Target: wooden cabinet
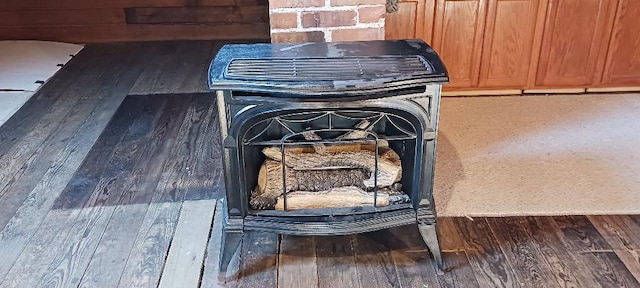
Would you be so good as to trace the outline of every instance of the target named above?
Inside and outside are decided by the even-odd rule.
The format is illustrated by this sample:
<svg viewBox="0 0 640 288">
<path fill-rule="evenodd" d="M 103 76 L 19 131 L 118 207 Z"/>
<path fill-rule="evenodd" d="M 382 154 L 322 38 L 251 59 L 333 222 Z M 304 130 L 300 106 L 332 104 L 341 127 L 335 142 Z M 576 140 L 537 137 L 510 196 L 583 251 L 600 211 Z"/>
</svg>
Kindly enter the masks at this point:
<svg viewBox="0 0 640 288">
<path fill-rule="evenodd" d="M 489 2 L 480 65 L 480 71 L 478 87 L 487 88 L 521 88 L 527 84 L 529 68 L 530 66 L 536 21 L 538 16 L 539 0 L 498 0 Z"/>
<path fill-rule="evenodd" d="M 465 1 L 439 0 L 435 6 L 435 21 L 433 27 L 433 45 L 443 59 L 450 73 L 451 83 L 447 88 L 514 88 L 523 87 L 527 82 L 539 4 L 539 0 L 471 0 Z"/>
<path fill-rule="evenodd" d="M 451 83 L 444 89 L 471 90 L 609 87 L 640 86 L 640 4 L 640 0 L 406 0 L 401 2 L 399 13 L 387 14 L 386 31 L 388 39 L 421 38 L 430 43 L 442 58 L 449 72 Z"/>
<path fill-rule="evenodd" d="M 398 11 L 394 13 L 388 13 L 385 20 L 385 39 L 412 39 L 412 38 L 431 39 L 431 29 L 425 29 L 425 23 L 430 23 L 429 28 L 433 19 L 426 19 L 432 17 L 433 13 L 425 13 L 425 4 L 426 0 L 400 0 Z M 429 35 L 424 35 L 427 30 Z"/>
<path fill-rule="evenodd" d="M 603 60 L 600 56 L 600 51 L 606 43 L 608 34 L 606 30 L 607 22 L 612 16 L 616 2 L 615 0 L 549 0 L 549 6 L 546 20 L 536 78 L 533 86 L 542 87 L 585 87 L 591 85 L 594 81 L 596 69 L 598 62 Z"/>
<path fill-rule="evenodd" d="M 603 71 L 601 86 L 640 86 L 640 1 L 636 0 L 619 0 L 619 2 L 613 23 L 611 33 L 611 38 L 606 54 L 606 60 Z"/>
<path fill-rule="evenodd" d="M 485 0 L 464 0 L 460 1 L 448 0 L 437 0 L 435 7 L 435 14 L 433 28 L 433 38 L 431 42 L 433 47 L 439 54 L 443 60 L 448 70 L 451 82 L 445 87 L 454 88 L 475 87 L 478 83 L 478 77 L 480 69 L 481 48 L 484 29 L 484 22 L 487 3 Z"/>
</svg>

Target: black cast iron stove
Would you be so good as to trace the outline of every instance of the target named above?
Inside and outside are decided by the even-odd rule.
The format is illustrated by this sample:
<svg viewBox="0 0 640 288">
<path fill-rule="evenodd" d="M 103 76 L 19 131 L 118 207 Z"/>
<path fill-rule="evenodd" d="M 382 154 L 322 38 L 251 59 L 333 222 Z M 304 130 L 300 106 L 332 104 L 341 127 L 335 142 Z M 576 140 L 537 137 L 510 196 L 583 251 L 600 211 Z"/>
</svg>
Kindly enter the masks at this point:
<svg viewBox="0 0 640 288">
<path fill-rule="evenodd" d="M 433 178 L 441 84 L 449 81 L 445 67 L 433 49 L 420 40 L 328 43 L 226 45 L 219 52 L 209 68 L 209 88 L 216 90 L 222 137 L 226 192 L 224 228 L 221 249 L 220 273 L 226 273 L 230 261 L 238 252 L 244 231 L 255 230 L 294 235 L 340 235 L 373 231 L 401 225 L 416 224 L 436 262 L 441 265 L 441 254 L 438 242 L 433 194 Z M 343 204 L 344 195 L 356 204 Z"/>
</svg>

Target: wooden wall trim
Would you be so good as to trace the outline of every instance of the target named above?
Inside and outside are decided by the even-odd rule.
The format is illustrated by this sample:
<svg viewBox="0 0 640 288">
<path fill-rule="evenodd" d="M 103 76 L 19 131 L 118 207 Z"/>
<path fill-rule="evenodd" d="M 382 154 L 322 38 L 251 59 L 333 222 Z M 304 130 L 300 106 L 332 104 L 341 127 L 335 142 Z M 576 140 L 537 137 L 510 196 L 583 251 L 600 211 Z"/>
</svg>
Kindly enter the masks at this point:
<svg viewBox="0 0 640 288">
<path fill-rule="evenodd" d="M 79 0 L 58 0 L 54 1 L 32 0 L 1 0 L 0 5 L 0 40 L 42 40 L 81 43 L 137 41 L 180 40 L 257 39 L 270 39 L 268 0 L 97 0 L 93 1 Z"/>
</svg>

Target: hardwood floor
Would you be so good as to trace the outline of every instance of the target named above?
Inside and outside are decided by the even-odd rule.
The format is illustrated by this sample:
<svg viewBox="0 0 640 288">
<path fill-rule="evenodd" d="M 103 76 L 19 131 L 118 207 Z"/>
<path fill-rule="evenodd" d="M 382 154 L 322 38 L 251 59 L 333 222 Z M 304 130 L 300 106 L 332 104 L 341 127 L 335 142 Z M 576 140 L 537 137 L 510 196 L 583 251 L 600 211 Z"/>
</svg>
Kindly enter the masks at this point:
<svg viewBox="0 0 640 288">
<path fill-rule="evenodd" d="M 299 237 L 252 232 L 245 235 L 237 264 L 240 278 L 232 277 L 220 284 L 217 269 L 221 228 L 223 188 L 216 107 L 206 85 L 208 62 L 223 43 L 190 41 L 89 45 L 57 74 L 17 113 L 0 128 L 0 287 L 364 287 L 640 287 L 640 215 L 482 218 L 439 218 L 439 227 L 445 264 L 444 274 L 436 268 L 415 226 L 408 226 L 358 235 L 327 237 Z"/>
</svg>

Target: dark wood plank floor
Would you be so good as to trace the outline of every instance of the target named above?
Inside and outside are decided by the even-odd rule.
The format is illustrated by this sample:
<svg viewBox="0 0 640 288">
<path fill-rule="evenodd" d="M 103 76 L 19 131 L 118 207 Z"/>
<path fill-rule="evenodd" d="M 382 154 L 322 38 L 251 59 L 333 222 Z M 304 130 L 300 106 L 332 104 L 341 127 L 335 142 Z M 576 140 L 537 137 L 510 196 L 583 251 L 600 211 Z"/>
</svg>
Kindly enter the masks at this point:
<svg viewBox="0 0 640 288">
<path fill-rule="evenodd" d="M 237 265 L 241 278 L 219 283 L 217 269 L 220 240 L 223 188 L 216 111 L 212 96 L 206 88 L 206 71 L 209 61 L 224 42 L 178 42 L 89 45 L 32 97 L 23 108 L 0 128 L 0 287 L 374 287 L 640 287 L 640 215 L 482 218 L 439 218 L 439 227 L 445 263 L 443 274 L 435 266 L 415 226 L 408 226 L 359 235 L 328 237 L 304 237 L 282 236 L 266 233 L 247 233 L 241 248 L 242 254 Z"/>
</svg>

